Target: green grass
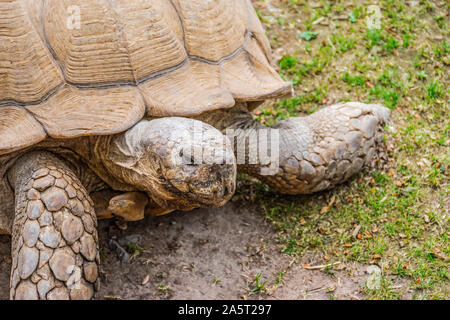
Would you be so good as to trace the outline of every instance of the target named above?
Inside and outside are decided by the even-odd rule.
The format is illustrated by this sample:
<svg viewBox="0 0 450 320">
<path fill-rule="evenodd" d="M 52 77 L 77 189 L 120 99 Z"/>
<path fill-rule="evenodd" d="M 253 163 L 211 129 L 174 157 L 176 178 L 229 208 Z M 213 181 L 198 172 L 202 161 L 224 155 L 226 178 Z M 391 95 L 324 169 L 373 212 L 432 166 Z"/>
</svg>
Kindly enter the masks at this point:
<svg viewBox="0 0 450 320">
<path fill-rule="evenodd" d="M 410 6 L 399 0 L 383 0 L 379 2 L 383 16 L 380 29 L 368 29 L 366 24 L 368 1 L 360 1 L 349 7 L 330 1 L 320 1 L 320 5 L 311 5 L 313 1 L 283 0 L 279 5 L 282 22 L 267 22 L 265 26 L 273 48 L 284 48 L 284 54 L 278 62 L 282 78 L 293 83 L 295 91 L 294 97 L 266 103 L 255 112 L 255 118 L 268 125 L 292 116 L 308 115 L 327 104 L 350 100 L 382 103 L 393 110 L 391 124 L 386 127 L 386 148 L 389 161 L 385 166 L 362 173 L 332 191 L 306 196 L 283 196 L 241 174 L 242 185 L 237 192 L 245 194 L 250 186 L 257 190 L 255 198 L 268 220 L 277 228 L 283 253 L 301 258 L 306 252 L 316 252 L 331 261 L 352 261 L 383 266 L 383 273 L 379 289 L 360 288 L 368 299 L 398 299 L 406 296 L 409 289 L 411 299 L 449 299 L 449 280 L 450 236 L 449 220 L 450 212 L 450 125 L 449 36 L 447 3 L 440 7 L 430 1 L 420 1 L 417 6 Z M 270 15 L 266 9 L 257 5 L 261 17 Z M 322 210 L 331 203 L 329 210 Z M 316 23 L 319 19 L 326 24 Z"/>
</svg>

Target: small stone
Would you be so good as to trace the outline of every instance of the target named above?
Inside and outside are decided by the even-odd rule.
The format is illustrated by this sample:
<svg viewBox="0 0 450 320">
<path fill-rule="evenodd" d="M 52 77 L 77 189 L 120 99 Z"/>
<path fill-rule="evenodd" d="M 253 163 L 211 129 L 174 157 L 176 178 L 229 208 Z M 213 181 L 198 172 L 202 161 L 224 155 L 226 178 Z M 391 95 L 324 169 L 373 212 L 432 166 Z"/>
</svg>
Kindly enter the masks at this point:
<svg viewBox="0 0 450 320">
<path fill-rule="evenodd" d="M 57 287 L 50 291 L 47 295 L 47 299 L 50 300 L 69 300 L 69 294 L 67 289 L 63 287 Z"/>
<path fill-rule="evenodd" d="M 27 216 L 31 219 L 35 219 L 39 218 L 44 209 L 43 203 L 39 200 L 31 200 L 33 201 L 29 201 L 27 207 Z"/>
<path fill-rule="evenodd" d="M 34 284 L 30 281 L 22 281 L 18 286 L 15 292 L 15 299 L 18 300 L 38 300 L 38 296 L 36 288 L 36 285 Z"/>
<path fill-rule="evenodd" d="M 87 281 L 92 282 L 90 283 L 95 283 L 98 277 L 98 268 L 96 263 L 90 263 L 88 262 L 84 264 L 84 275 Z"/>
<path fill-rule="evenodd" d="M 94 261 L 97 251 L 97 246 L 95 242 L 93 237 L 89 234 L 84 234 L 81 238 L 81 246 L 80 251 L 83 256 L 90 261 Z"/>
<path fill-rule="evenodd" d="M 38 239 L 40 228 L 39 223 L 35 220 L 28 220 L 25 224 L 23 228 L 23 239 L 25 244 L 29 247 L 33 247 L 36 243 Z"/>
<path fill-rule="evenodd" d="M 27 198 L 30 200 L 40 200 L 40 194 L 37 190 L 32 188 L 33 189 L 30 189 L 27 193 Z"/>
<path fill-rule="evenodd" d="M 35 248 L 30 248 L 26 246 L 23 246 L 19 253 L 18 260 L 18 271 L 21 278 L 24 279 L 28 278 L 35 270 L 38 264 L 39 256 L 39 251 Z"/>
<path fill-rule="evenodd" d="M 72 300 L 91 300 L 94 294 L 93 285 L 91 284 L 86 283 L 85 281 L 81 281 L 81 283 L 75 288 L 70 291 L 70 296 Z"/>
<path fill-rule="evenodd" d="M 76 191 L 73 187 L 73 186 L 69 184 L 65 189 L 69 198 L 71 199 L 76 197 Z"/>
<path fill-rule="evenodd" d="M 48 175 L 49 171 L 47 168 L 42 168 L 38 170 L 32 175 L 32 176 L 33 179 L 37 179 L 42 177 Z"/>
<path fill-rule="evenodd" d="M 63 281 L 67 281 L 71 275 L 75 264 L 75 259 L 72 252 L 69 248 L 56 249 L 53 255 L 49 262 L 50 267 L 54 274 L 57 279 Z"/>
<path fill-rule="evenodd" d="M 37 289 L 40 297 L 42 299 L 46 299 L 46 296 L 49 291 L 54 288 L 54 283 L 51 278 L 50 280 L 40 280 L 37 285 Z"/>
<path fill-rule="evenodd" d="M 80 218 L 71 215 L 65 219 L 64 220 L 62 224 L 61 231 L 64 238 L 70 245 L 80 238 L 84 231 L 83 224 Z"/>
<path fill-rule="evenodd" d="M 56 187 L 53 187 L 49 189 L 42 193 L 41 197 L 45 205 L 49 211 L 57 211 L 59 210 L 67 203 L 68 199 L 67 195 L 65 191 L 61 189 Z"/>
<path fill-rule="evenodd" d="M 49 248 L 45 248 L 40 250 L 39 264 L 38 267 L 40 268 L 45 264 L 46 264 L 51 257 L 53 253 L 53 250 Z"/>
<path fill-rule="evenodd" d="M 52 248 L 56 248 L 58 245 L 60 241 L 58 232 L 55 230 L 53 226 L 47 226 L 42 229 L 39 238 L 46 246 Z"/>
<path fill-rule="evenodd" d="M 49 175 L 48 175 L 34 181 L 33 186 L 36 190 L 41 191 L 43 191 L 47 189 L 54 184 L 55 178 Z"/>
</svg>

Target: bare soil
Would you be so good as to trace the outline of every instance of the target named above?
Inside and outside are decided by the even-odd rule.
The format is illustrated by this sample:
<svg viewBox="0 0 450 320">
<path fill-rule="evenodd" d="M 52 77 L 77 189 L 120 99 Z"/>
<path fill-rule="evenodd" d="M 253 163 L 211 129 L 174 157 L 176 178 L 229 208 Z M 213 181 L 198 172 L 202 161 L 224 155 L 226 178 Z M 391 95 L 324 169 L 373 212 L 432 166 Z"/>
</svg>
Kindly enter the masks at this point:
<svg viewBox="0 0 450 320">
<path fill-rule="evenodd" d="M 354 264 L 338 265 L 330 271 L 305 269 L 328 263 L 311 254 L 302 257 L 301 262 L 289 255 L 281 253 L 280 245 L 276 243 L 277 235 L 271 224 L 265 220 L 263 213 L 258 212 L 257 208 L 244 202 L 239 201 L 230 203 L 219 209 L 203 209 L 190 212 L 178 212 L 160 217 L 148 217 L 142 221 L 128 224 L 127 230 L 122 231 L 114 227 L 113 221 L 109 220 L 99 222 L 100 247 L 102 260 L 102 286 L 95 299 L 331 299 L 364 299 L 360 289 L 367 279 L 366 266 Z M 10 236 L 0 236 L 0 299 L 9 299 Z M 134 251 L 139 253 L 128 263 L 123 263 L 107 243 L 112 236 L 118 239 L 139 235 L 140 239 Z M 257 273 L 261 274 L 259 283 L 268 282 L 259 290 L 251 290 L 256 288 L 255 280 Z M 145 278 L 149 279 L 146 284 L 142 284 Z M 283 277 L 278 276 L 280 272 L 284 273 Z"/>
</svg>

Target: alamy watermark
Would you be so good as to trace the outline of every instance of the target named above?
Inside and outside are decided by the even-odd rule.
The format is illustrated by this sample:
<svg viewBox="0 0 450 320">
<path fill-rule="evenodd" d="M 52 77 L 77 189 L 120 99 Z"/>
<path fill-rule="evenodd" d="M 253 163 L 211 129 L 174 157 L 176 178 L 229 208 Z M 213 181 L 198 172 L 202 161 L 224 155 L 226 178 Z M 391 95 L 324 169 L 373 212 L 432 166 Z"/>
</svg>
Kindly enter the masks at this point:
<svg viewBox="0 0 450 320">
<path fill-rule="evenodd" d="M 174 156 L 173 160 L 177 165 L 194 164 L 232 164 L 235 162 L 239 165 L 257 165 L 260 169 L 260 175 L 273 175 L 277 173 L 279 168 L 280 148 L 280 135 L 278 129 L 265 128 L 253 129 L 227 129 L 225 135 L 211 134 L 205 133 L 211 130 L 210 125 L 206 131 L 201 128 L 206 124 L 195 120 L 193 130 L 183 138 L 183 142 L 180 146 L 179 152 L 173 152 Z M 174 141 L 179 140 L 180 133 L 174 131 L 170 140 Z M 227 154 L 227 151 L 233 153 L 234 149 L 234 155 Z M 209 148 L 205 148 L 204 145 L 209 145 Z M 181 154 L 181 157 L 175 157 Z"/>
<path fill-rule="evenodd" d="M 367 9 L 367 28 L 377 30 L 381 29 L 381 25 L 382 17 L 381 8 L 377 5 L 369 5 Z"/>
</svg>

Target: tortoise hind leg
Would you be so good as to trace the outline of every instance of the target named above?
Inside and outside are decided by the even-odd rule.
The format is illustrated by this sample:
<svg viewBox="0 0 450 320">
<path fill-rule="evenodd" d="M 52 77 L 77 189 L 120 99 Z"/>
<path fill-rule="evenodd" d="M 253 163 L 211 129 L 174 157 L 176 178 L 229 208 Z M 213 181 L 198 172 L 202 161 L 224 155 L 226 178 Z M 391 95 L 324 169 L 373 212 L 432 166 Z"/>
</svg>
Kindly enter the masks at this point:
<svg viewBox="0 0 450 320">
<path fill-rule="evenodd" d="M 18 159 L 7 175 L 15 193 L 15 215 L 12 231 L 12 266 L 10 288 L 10 299 L 89 299 L 93 298 L 95 288 L 98 288 L 98 266 L 99 262 L 96 218 L 92 201 L 77 177 L 65 163 L 49 152 L 31 152 Z"/>
</svg>

